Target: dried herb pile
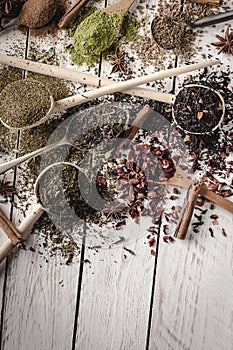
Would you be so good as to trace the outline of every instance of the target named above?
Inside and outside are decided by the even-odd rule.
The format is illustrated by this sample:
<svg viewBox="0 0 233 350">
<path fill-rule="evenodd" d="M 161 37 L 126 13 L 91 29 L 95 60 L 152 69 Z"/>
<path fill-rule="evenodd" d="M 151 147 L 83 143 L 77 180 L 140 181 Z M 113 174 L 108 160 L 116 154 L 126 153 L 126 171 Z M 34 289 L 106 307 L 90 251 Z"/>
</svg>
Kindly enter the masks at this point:
<svg viewBox="0 0 233 350">
<path fill-rule="evenodd" d="M 50 92 L 39 82 L 35 80 L 29 79 L 21 80 L 15 81 L 5 87 L 0 93 L 0 109 L 1 119 L 4 123 L 10 127 L 15 128 L 19 128 L 28 126 L 38 121 L 47 115 L 51 107 Z"/>
<path fill-rule="evenodd" d="M 19 23 L 30 28 L 37 28 L 42 27 L 51 21 L 56 11 L 56 2 L 53 0 L 27 0 L 27 1 L 22 7 L 20 11 L 20 13 L 18 17 Z"/>
<path fill-rule="evenodd" d="M 20 147 L 20 151 L 23 153 L 27 153 L 31 151 L 35 150 L 46 145 L 48 139 L 53 130 L 57 127 L 59 122 L 54 120 L 50 121 L 50 120 L 44 124 L 32 129 L 23 131 L 21 134 Z M 28 72 L 27 77 L 30 79 L 34 79 L 42 83 L 46 88 L 53 96 L 55 100 L 56 100 L 70 96 L 70 84 L 67 83 L 60 79 L 39 74 Z M 22 70 L 14 68 L 2 68 L 0 71 L 0 92 L 9 84 L 22 78 Z M 7 128 L 0 124 L 1 136 L 1 144 L 2 148 L 8 151 L 12 151 L 15 147 L 17 135 L 16 132 L 10 132 Z"/>
</svg>

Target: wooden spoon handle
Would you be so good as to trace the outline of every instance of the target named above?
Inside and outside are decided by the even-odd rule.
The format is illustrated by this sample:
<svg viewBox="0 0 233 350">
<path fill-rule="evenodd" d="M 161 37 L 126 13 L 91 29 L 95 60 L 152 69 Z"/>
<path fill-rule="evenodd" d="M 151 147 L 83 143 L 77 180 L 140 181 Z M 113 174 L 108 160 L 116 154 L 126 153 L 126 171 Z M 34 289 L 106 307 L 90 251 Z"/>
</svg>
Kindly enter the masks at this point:
<svg viewBox="0 0 233 350">
<path fill-rule="evenodd" d="M 78 14 L 81 10 L 90 0 L 77 0 L 65 13 L 61 18 L 58 23 L 58 27 L 61 28 L 65 28 Z"/>
<path fill-rule="evenodd" d="M 114 80 L 103 78 L 98 77 L 94 75 L 73 70 L 57 66 L 45 64 L 45 63 L 36 62 L 12 56 L 4 55 L 0 55 L 0 63 L 15 67 L 36 73 L 46 75 L 84 84 L 95 86 L 97 87 L 110 85 L 116 83 Z M 148 99 L 164 102 L 170 104 L 174 101 L 175 95 L 168 93 L 157 92 L 151 89 L 135 87 L 136 88 L 127 89 L 124 93 L 137 96 Z"/>
<path fill-rule="evenodd" d="M 43 213 L 43 209 L 40 204 L 36 204 L 33 209 L 26 218 L 19 226 L 17 230 L 25 237 L 32 227 L 42 214 Z M 12 242 L 11 239 L 8 238 L 3 244 L 0 248 L 0 263 L 3 261 L 15 246 Z"/>
<path fill-rule="evenodd" d="M 125 13 L 126 13 L 135 0 L 118 0 L 113 4 L 104 9 L 103 8 L 103 12 L 110 14 Z"/>
<path fill-rule="evenodd" d="M 160 71 L 155 73 L 144 76 L 138 77 L 137 78 L 119 82 L 90 91 L 86 92 L 82 94 L 75 95 L 56 102 L 55 105 L 54 112 L 59 112 L 67 108 L 70 108 L 78 105 L 92 100 L 99 97 L 117 92 L 125 91 L 128 89 L 133 88 L 139 85 L 158 80 L 186 73 L 191 71 L 196 70 L 218 64 L 220 60 L 214 60 L 210 61 L 205 61 L 194 64 L 192 64 Z"/>
</svg>

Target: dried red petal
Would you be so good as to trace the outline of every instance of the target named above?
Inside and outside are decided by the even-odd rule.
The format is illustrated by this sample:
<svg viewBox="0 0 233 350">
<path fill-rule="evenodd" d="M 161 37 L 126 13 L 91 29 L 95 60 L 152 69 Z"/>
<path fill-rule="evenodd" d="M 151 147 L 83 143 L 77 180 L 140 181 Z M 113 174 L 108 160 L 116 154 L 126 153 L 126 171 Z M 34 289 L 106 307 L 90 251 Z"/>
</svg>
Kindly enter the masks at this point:
<svg viewBox="0 0 233 350">
<path fill-rule="evenodd" d="M 123 221 L 118 222 L 115 227 L 117 228 L 115 229 L 120 229 L 121 227 L 126 225 L 126 221 L 125 220 L 121 220 Z"/>
<path fill-rule="evenodd" d="M 154 245 L 156 241 L 154 237 L 150 238 L 148 242 L 150 247 L 154 246 Z"/>
</svg>

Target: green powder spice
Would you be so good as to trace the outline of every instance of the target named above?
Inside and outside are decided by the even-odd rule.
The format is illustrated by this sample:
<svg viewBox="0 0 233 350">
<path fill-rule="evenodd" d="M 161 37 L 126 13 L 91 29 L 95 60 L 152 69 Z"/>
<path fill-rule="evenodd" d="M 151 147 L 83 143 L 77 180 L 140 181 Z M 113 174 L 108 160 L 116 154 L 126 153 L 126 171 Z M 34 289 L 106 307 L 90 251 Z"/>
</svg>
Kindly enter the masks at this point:
<svg viewBox="0 0 233 350">
<path fill-rule="evenodd" d="M 30 125 L 38 121 L 45 116 L 48 112 L 51 106 L 51 101 L 49 92 L 40 82 L 29 79 L 25 80 L 19 80 L 7 85 L 0 93 L 0 110 L 1 120 L 9 126 L 14 128 L 18 128 Z"/>
<path fill-rule="evenodd" d="M 83 20 L 77 27 L 73 37 L 74 39 L 74 46 L 71 52 L 71 57 L 74 63 L 81 65 L 85 63 L 89 66 L 92 66 L 98 59 L 100 52 L 105 50 L 111 45 L 119 31 L 120 31 L 124 15 L 123 13 L 117 14 L 108 14 L 101 11 L 97 11 L 92 14 Z"/>
</svg>

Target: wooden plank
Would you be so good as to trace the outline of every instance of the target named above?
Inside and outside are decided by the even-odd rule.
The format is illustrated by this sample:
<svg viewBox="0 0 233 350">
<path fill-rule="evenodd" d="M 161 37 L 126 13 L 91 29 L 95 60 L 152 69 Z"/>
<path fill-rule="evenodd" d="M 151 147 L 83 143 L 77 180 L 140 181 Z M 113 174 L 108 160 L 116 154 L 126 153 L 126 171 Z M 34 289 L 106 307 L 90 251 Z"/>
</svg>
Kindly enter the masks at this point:
<svg viewBox="0 0 233 350">
<path fill-rule="evenodd" d="M 1 33 L 1 39 L 0 37 L 1 47 L 1 53 L 12 54 L 17 53 L 19 57 L 24 57 L 24 53 L 26 44 L 26 40 L 25 35 L 19 34 L 17 37 L 17 41 L 14 42 L 13 38 L 15 37 L 15 32 L 9 31 Z M 6 262 L 3 262 L 0 267 L 0 302 L 1 312 L 3 313 L 4 306 L 5 300 L 5 285 L 6 271 L 7 273 L 6 266 Z M 1 208 L 9 218 L 11 214 L 11 204 L 9 200 L 7 203 L 0 203 Z M 1 163 L 10 159 L 12 155 L 5 154 L 0 152 L 0 161 Z M 7 238 L 5 234 L 1 228 L 0 233 L 0 244 L 2 244 L 5 240 Z M 13 171 L 9 171 L 6 176 L 8 180 L 13 181 L 14 176 Z M 2 196 L 0 200 L 3 200 Z M 2 174 L 1 178 L 4 176 Z M 15 141 L 16 143 L 16 138 Z"/>
<path fill-rule="evenodd" d="M 27 251 L 14 252 L 9 259 L 9 265 L 6 283 L 5 304 L 3 319 L 2 349 L 56 349 L 60 350 L 72 348 L 73 325 L 75 317 L 76 303 L 79 274 L 79 257 L 75 261 L 71 266 L 67 266 L 64 259 L 58 257 L 49 258 L 49 252 L 43 251 L 43 246 L 39 236 L 35 235 L 29 235 L 26 245 Z M 54 52 L 55 56 L 59 57 L 61 48 L 64 49 L 64 38 L 61 34 L 60 40 L 56 37 L 49 36 L 45 38 L 38 38 L 30 37 L 30 42 L 29 53 L 36 49 L 36 54 L 48 52 L 51 48 Z M 16 223 L 23 219 L 20 209 L 14 212 L 14 222 Z M 11 37 L 10 44 L 14 46 L 17 41 L 17 36 Z M 36 199 L 30 194 L 27 202 L 32 203 Z M 35 247 L 36 252 L 29 251 L 29 247 Z M 5 53 L 18 54 L 17 50 Z M 19 171 L 18 177 L 22 175 Z M 25 203 L 21 203 L 23 208 Z"/>
<path fill-rule="evenodd" d="M 232 238 L 229 228 L 232 224 L 232 218 L 226 213 L 219 211 L 221 218 L 221 223 L 215 233 L 215 238 L 210 237 L 208 229 L 209 222 L 207 221 L 205 226 L 198 235 L 193 234 L 185 241 L 178 241 L 173 245 L 165 245 L 162 241 L 160 245 L 153 314 L 151 333 L 150 349 L 216 349 L 232 349 L 232 314 L 233 304 L 231 296 L 233 283 L 231 270 L 232 252 Z M 229 233 L 227 239 L 220 234 L 223 225 Z"/>
<path fill-rule="evenodd" d="M 150 254 L 144 232 L 143 237 L 137 239 L 135 236 L 135 242 L 126 245 L 127 248 L 132 250 L 136 255 L 133 255 L 121 248 L 116 248 L 111 250 L 103 249 L 96 252 L 92 250 L 87 250 L 85 257 L 87 261 L 84 266 L 83 281 L 82 285 L 76 344 L 76 348 L 81 349 L 90 349 L 94 348 L 99 349 L 145 349 L 151 293 L 151 286 L 154 268 L 154 257 Z M 142 222 L 142 224 L 135 227 L 133 231 L 135 235 L 141 236 L 145 229 L 146 222 Z"/>
<path fill-rule="evenodd" d="M 216 206 L 214 211 L 219 217 L 217 226 L 213 226 L 209 218 L 211 211 L 209 210 L 204 218 L 205 224 L 201 226 L 200 233 L 195 234 L 190 227 L 186 241 L 178 241 L 173 245 L 165 245 L 161 238 L 156 277 L 150 344 L 149 349 L 187 349 L 191 350 L 198 349 L 217 349 L 231 350 L 233 345 L 232 336 L 232 317 L 233 303 L 231 298 L 233 285 L 231 266 L 232 256 L 232 238 L 231 231 L 233 217 L 229 213 Z M 203 56 L 193 55 L 192 62 L 200 60 L 204 57 L 219 58 L 222 62 L 221 70 L 229 66 L 232 73 L 232 58 L 228 55 L 217 55 L 216 49 L 209 44 L 215 40 L 215 33 L 220 33 L 226 28 L 226 24 L 220 24 L 212 28 L 206 29 L 202 37 L 197 38 L 197 42 L 200 47 Z M 210 236 L 209 227 L 213 227 L 214 237 Z M 224 237 L 221 231 L 224 227 L 228 235 Z M 177 79 L 177 85 L 181 85 L 183 79 Z M 209 204 L 206 203 L 204 208 L 209 208 Z M 231 73 L 231 86 L 233 77 Z M 223 7 L 218 11 L 224 11 Z"/>
<path fill-rule="evenodd" d="M 121 248 L 108 250 L 104 249 L 98 251 L 86 249 L 85 258 L 86 262 L 84 266 L 76 341 L 76 349 L 131 349 L 140 350 L 146 348 L 148 325 L 154 269 L 155 263 L 155 257 L 151 255 L 146 237 L 148 233 L 146 230 L 151 224 L 151 218 L 142 218 L 140 224 L 133 229 L 135 237 L 130 244 L 126 244 L 126 247 L 132 250 L 136 255 L 132 255 Z M 129 63 L 129 67 L 132 71 L 133 76 L 138 76 L 152 72 L 157 70 L 155 66 L 144 70 L 141 60 L 134 56 L 135 61 Z M 119 80 L 125 77 L 117 73 L 110 76 L 111 67 L 109 62 L 104 61 L 102 65 L 101 74 L 105 77 L 107 76 Z M 159 91 L 171 91 L 173 82 L 169 79 L 155 84 Z M 143 10 L 143 16 L 148 16 L 147 27 L 153 13 L 150 8 L 154 3 L 151 1 L 145 3 L 150 7 Z M 127 54 L 131 55 L 130 45 L 126 45 L 124 50 Z M 132 12 L 136 11 L 138 16 L 136 8 L 139 3 L 135 2 L 132 7 Z M 126 231 L 131 229 L 126 227 Z M 119 235 L 123 235 L 119 230 Z M 136 102 L 132 97 L 132 101 Z M 173 62 L 174 56 L 171 59 Z"/>
<path fill-rule="evenodd" d="M 3 339 L 2 341 L 3 349 L 12 349 L 17 347 L 17 349 L 56 349 L 61 350 L 65 348 L 71 349 L 74 318 L 75 313 L 76 291 L 78 280 L 79 265 L 67 266 L 60 266 L 59 261 L 49 259 L 48 263 L 41 260 L 38 254 L 28 251 L 22 251 L 15 256 L 11 262 L 8 273 L 6 292 L 6 302 L 4 316 Z M 33 240 L 30 240 L 29 244 L 33 244 Z"/>
</svg>

